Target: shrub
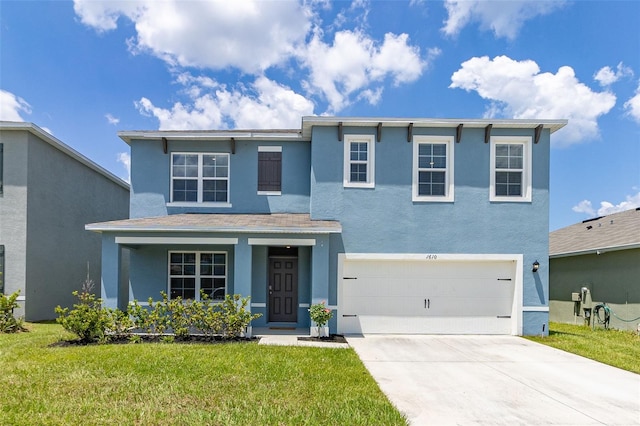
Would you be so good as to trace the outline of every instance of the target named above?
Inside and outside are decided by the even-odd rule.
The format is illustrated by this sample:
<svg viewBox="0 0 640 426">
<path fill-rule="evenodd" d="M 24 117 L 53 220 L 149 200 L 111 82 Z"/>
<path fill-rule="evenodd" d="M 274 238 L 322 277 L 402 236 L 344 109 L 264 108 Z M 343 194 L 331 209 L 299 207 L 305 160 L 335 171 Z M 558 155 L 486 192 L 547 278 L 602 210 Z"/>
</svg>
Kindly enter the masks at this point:
<svg viewBox="0 0 640 426">
<path fill-rule="evenodd" d="M 19 291 L 17 291 L 8 296 L 0 293 L 0 333 L 14 333 L 22 331 L 27 331 L 23 324 L 23 319 L 14 317 L 14 309 L 18 307 L 17 299 L 19 295 Z"/>
<path fill-rule="evenodd" d="M 262 314 L 251 314 L 251 312 L 246 309 L 249 301 L 249 297 L 242 298 L 239 294 L 226 295 L 225 299 L 220 306 L 222 314 L 222 320 L 223 326 L 222 333 L 223 337 L 240 337 L 241 335 L 253 320 L 262 316 Z"/>
<path fill-rule="evenodd" d="M 220 335 L 224 327 L 223 313 L 219 308 L 219 304 L 215 304 L 203 294 L 201 302 L 195 302 L 191 305 L 190 314 L 193 327 L 203 334 L 209 337 Z"/>
<path fill-rule="evenodd" d="M 98 341 L 104 341 L 108 338 L 106 332 L 110 325 L 110 320 L 112 313 L 106 308 L 102 308 L 102 299 L 98 298 L 93 294 L 85 290 L 79 292 L 75 290 L 72 294 L 78 298 L 80 302 L 73 305 L 73 309 L 56 307 L 55 312 L 59 315 L 56 320 L 66 330 L 77 335 L 80 340 L 86 343 Z"/>
<path fill-rule="evenodd" d="M 328 322 L 332 318 L 333 314 L 332 310 L 326 307 L 324 300 L 323 302 L 312 305 L 309 309 L 311 320 L 319 327 L 324 327 Z"/>
</svg>

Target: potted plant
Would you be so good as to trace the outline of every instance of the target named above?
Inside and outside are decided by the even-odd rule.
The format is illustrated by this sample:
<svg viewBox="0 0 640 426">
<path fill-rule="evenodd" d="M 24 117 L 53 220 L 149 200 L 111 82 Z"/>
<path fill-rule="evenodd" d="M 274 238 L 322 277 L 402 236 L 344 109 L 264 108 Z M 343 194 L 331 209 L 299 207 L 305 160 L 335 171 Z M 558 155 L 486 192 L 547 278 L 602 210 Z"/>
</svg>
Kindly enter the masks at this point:
<svg viewBox="0 0 640 426">
<path fill-rule="evenodd" d="M 333 314 L 332 310 L 325 306 L 325 301 L 312 305 L 309 309 L 310 317 L 312 321 L 312 325 L 310 329 L 310 333 L 311 337 L 329 337 L 329 332 L 328 321 L 332 318 Z"/>
</svg>

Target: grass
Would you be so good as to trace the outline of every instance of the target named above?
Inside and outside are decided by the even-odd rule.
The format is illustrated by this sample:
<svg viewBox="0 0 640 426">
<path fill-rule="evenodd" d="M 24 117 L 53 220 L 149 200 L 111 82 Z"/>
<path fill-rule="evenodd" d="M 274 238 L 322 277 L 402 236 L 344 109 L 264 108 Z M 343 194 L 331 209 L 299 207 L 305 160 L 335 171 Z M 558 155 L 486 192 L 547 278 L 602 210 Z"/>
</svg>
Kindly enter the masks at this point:
<svg viewBox="0 0 640 426">
<path fill-rule="evenodd" d="M 200 424 L 205 425 L 309 425 L 317 424 L 382 425 L 407 424 L 405 420 L 384 396 L 353 350 L 300 347 L 260 346 L 254 343 L 196 344 L 141 344 L 50 347 L 51 343 L 72 337 L 56 324 L 29 324 L 30 332 L 0 336 L 0 424 L 23 425 L 109 424 L 136 425 Z"/>
<path fill-rule="evenodd" d="M 608 330 L 600 328 L 593 329 L 586 326 L 556 323 L 550 323 L 549 337 L 531 336 L 527 337 L 528 339 L 553 347 L 629 371 L 640 374 L 640 337 L 637 333 L 612 329 Z"/>
</svg>

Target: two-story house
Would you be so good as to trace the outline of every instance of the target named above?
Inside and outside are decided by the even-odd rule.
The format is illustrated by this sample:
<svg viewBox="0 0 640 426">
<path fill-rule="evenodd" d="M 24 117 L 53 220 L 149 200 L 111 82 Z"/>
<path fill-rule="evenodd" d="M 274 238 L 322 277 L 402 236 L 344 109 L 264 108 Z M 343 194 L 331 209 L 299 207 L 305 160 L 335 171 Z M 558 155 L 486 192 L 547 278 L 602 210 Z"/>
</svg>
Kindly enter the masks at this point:
<svg viewBox="0 0 640 426">
<path fill-rule="evenodd" d="M 566 120 L 487 120 L 303 117 L 301 129 L 285 130 L 185 131 L 126 131 L 118 134 L 132 149 L 131 219 L 86 225 L 87 230 L 102 233 L 102 296 L 107 306 L 125 308 L 131 300 L 157 299 L 163 290 L 172 297 L 199 298 L 202 290 L 216 300 L 231 292 L 251 297 L 251 311 L 264 314 L 253 327 L 309 327 L 309 304 L 325 301 L 335 312 L 330 331 L 341 333 L 389 333 L 546 334 L 548 330 L 548 265 L 549 151 L 551 134 L 566 125 Z M 118 285 L 123 250 L 130 252 L 130 279 L 128 285 Z"/>
<path fill-rule="evenodd" d="M 54 310 L 57 305 L 70 306 L 78 301 L 71 293 L 80 289 L 87 276 L 97 284 L 101 276 L 101 240 L 99 236 L 86 232 L 84 228 L 87 222 L 127 218 L 129 206 L 129 185 L 33 123 L 0 121 L 0 293 L 9 294 L 19 291 L 19 308 L 13 313 L 29 321 L 50 320 L 56 317 Z"/>
</svg>

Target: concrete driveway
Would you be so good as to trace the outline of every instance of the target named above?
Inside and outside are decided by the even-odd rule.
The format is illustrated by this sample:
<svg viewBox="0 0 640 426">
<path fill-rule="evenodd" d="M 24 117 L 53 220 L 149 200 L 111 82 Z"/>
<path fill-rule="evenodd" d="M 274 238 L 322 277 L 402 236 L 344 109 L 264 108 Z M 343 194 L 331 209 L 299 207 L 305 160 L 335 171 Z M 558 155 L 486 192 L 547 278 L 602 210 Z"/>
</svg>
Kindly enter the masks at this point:
<svg viewBox="0 0 640 426">
<path fill-rule="evenodd" d="M 368 335 L 348 338 L 348 342 L 355 350 L 384 392 L 398 409 L 406 415 L 412 425 L 615 425 L 640 425 L 640 375 L 621 370 L 514 336 L 426 336 Z"/>
</svg>

